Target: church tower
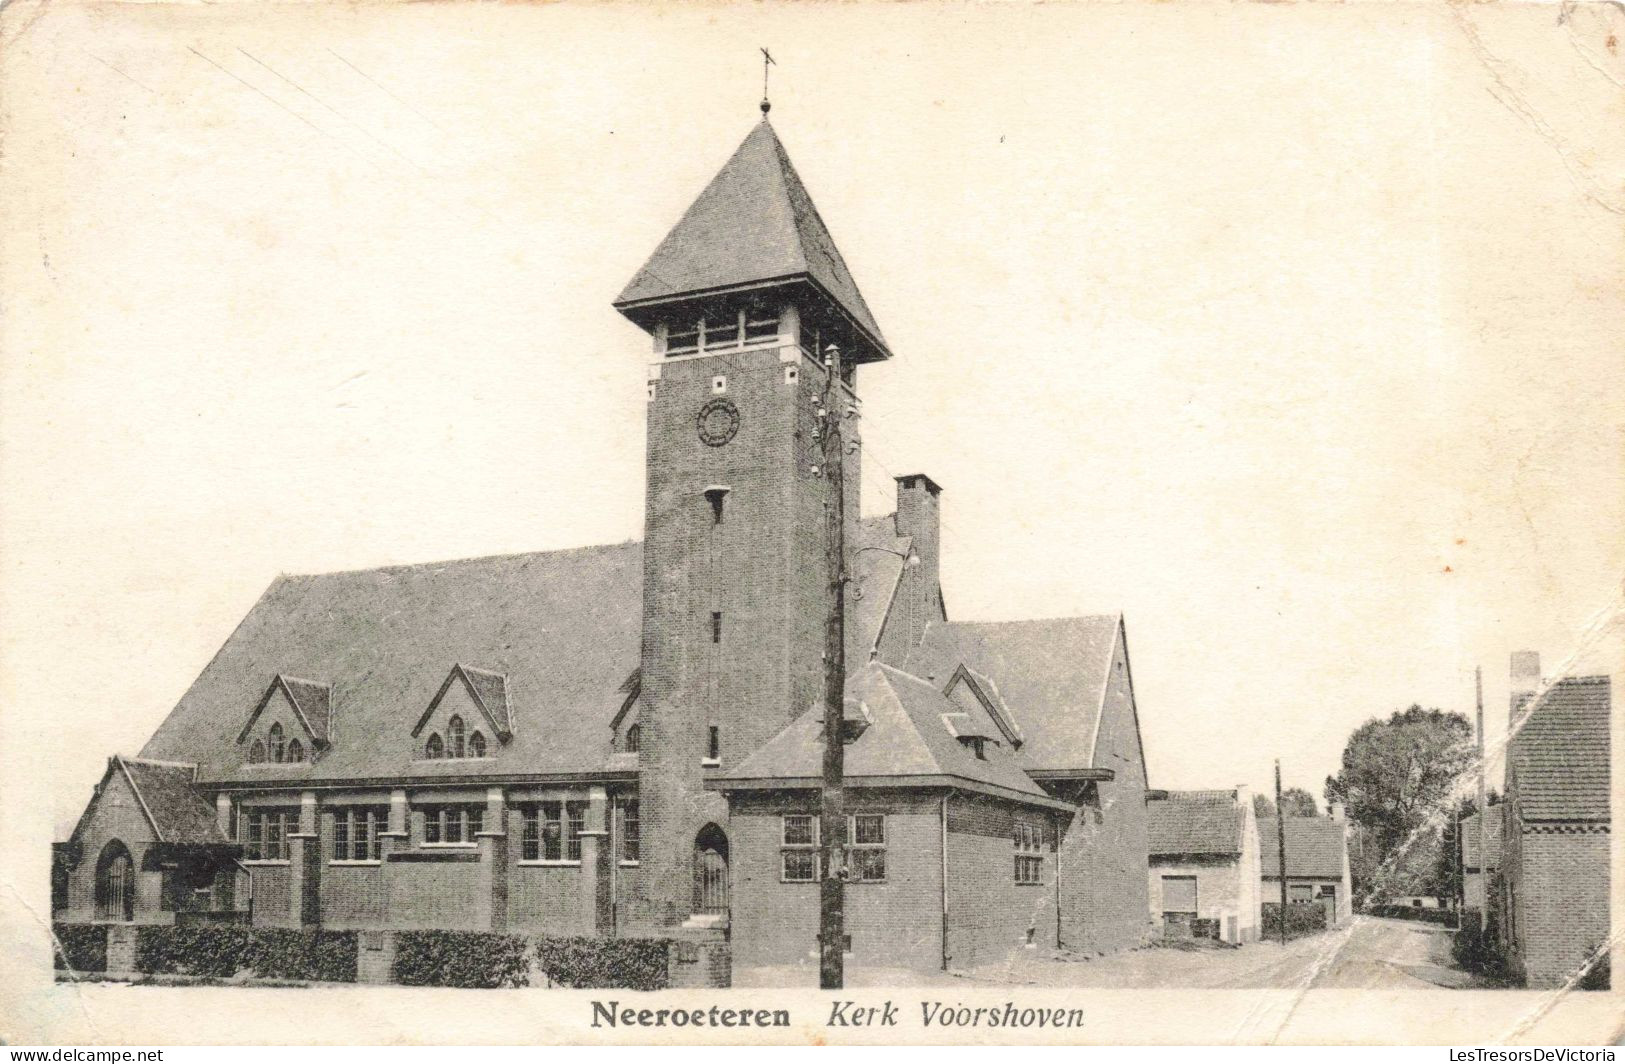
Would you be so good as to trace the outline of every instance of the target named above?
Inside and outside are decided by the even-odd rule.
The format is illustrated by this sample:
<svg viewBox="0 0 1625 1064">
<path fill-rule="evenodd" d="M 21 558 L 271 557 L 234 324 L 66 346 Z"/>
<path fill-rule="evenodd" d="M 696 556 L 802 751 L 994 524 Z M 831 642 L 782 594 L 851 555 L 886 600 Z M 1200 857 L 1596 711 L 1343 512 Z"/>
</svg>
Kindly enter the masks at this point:
<svg viewBox="0 0 1625 1064">
<path fill-rule="evenodd" d="M 830 582 L 826 532 L 828 491 L 813 423 L 828 381 L 821 352 L 836 343 L 845 367 L 839 390 L 849 440 L 858 438 L 857 366 L 890 358 L 890 352 L 827 229 L 768 120 L 763 117 L 619 296 L 614 307 L 650 335 L 641 687 L 637 708 L 642 846 L 636 921 L 666 925 L 721 905 L 714 890 L 726 888 L 727 841 L 726 802 L 705 788 L 705 778 L 737 763 L 820 700 L 825 616 Z M 860 455 L 852 448 L 844 468 L 847 540 L 856 538 Z"/>
</svg>

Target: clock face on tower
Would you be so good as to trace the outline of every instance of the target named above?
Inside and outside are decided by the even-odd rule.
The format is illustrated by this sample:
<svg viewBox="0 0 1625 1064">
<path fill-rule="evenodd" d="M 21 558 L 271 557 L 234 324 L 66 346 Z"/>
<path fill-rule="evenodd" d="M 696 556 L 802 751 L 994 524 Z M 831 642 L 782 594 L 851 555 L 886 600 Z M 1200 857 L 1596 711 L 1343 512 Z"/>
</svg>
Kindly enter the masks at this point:
<svg viewBox="0 0 1625 1064">
<path fill-rule="evenodd" d="M 696 419 L 699 438 L 708 446 L 717 447 L 724 445 L 733 439 L 739 428 L 741 416 L 736 406 L 729 399 L 719 398 L 708 401 L 700 410 Z"/>
</svg>

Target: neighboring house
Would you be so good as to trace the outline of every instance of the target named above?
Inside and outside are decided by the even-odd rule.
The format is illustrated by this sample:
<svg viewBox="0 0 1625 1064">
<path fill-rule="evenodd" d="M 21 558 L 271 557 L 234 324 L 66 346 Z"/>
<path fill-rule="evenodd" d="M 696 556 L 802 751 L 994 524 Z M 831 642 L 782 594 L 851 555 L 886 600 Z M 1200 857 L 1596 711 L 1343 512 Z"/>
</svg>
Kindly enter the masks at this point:
<svg viewBox="0 0 1625 1064">
<path fill-rule="evenodd" d="M 1227 790 L 1153 792 L 1148 811 L 1150 909 L 1167 937 L 1197 935 L 1235 943 L 1257 941 L 1261 928 L 1261 874 L 1258 826 L 1248 788 L 1242 786 Z"/>
<path fill-rule="evenodd" d="M 1480 817 L 1476 812 L 1460 819 L 1458 828 L 1460 877 L 1463 908 L 1484 912 L 1486 872 L 1490 881 L 1494 880 L 1501 866 L 1502 809 L 1498 803 L 1492 803 L 1489 808 L 1485 856 L 1480 858 L 1480 842 L 1481 834 Z"/>
<path fill-rule="evenodd" d="M 1610 940 L 1610 746 L 1611 684 L 1608 676 L 1561 678 L 1531 701 L 1529 690 L 1519 691 L 1515 676 L 1512 738 L 1508 747 L 1503 822 L 1500 930 L 1507 967 L 1533 988 L 1562 987 L 1578 975 Z"/>
<path fill-rule="evenodd" d="M 1341 804 L 1333 803 L 1328 817 L 1285 817 L 1287 895 L 1289 902 L 1320 901 L 1327 905 L 1330 927 L 1352 919 L 1352 897 L 1347 842 L 1348 825 Z M 1279 904 L 1280 896 L 1280 820 L 1261 817 L 1258 821 L 1263 902 Z"/>
<path fill-rule="evenodd" d="M 896 513 L 859 520 L 858 377 L 891 352 L 771 125 L 756 126 L 614 304 L 651 339 L 640 373 L 647 389 L 646 516 L 642 542 L 276 579 L 135 758 L 116 759 L 54 867 L 62 917 L 78 920 L 245 920 L 280 927 L 503 929 L 573 935 L 644 933 L 677 926 L 728 927 L 741 960 L 803 960 L 812 949 L 817 910 L 814 735 L 823 690 L 824 630 L 831 575 L 823 527 L 831 481 L 818 474 L 812 415 L 826 395 L 828 345 L 844 352 L 836 394 L 855 431 L 846 474 L 849 688 L 875 722 L 849 751 L 853 843 L 848 923 L 859 959 L 934 967 L 975 963 L 1031 942 L 1096 951 L 1134 946 L 1147 935 L 1145 777 L 1123 622 L 1116 616 L 986 624 L 948 620 L 939 583 L 940 487 L 921 473 L 896 478 Z"/>
</svg>

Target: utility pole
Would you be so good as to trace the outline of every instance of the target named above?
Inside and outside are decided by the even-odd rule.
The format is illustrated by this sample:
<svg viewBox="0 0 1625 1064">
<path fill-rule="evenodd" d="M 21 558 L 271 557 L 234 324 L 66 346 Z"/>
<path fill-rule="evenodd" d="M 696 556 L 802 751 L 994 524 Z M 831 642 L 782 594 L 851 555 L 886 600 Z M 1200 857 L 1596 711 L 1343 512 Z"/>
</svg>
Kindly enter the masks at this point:
<svg viewBox="0 0 1625 1064">
<path fill-rule="evenodd" d="M 1481 667 L 1475 667 L 1476 724 L 1479 765 L 1477 802 L 1479 835 L 1478 846 L 1478 866 L 1483 898 L 1478 908 L 1477 929 L 1482 932 L 1486 923 L 1490 884 L 1487 862 L 1488 822 L 1486 767 L 1486 744 L 1484 730 L 1484 710 Z"/>
<path fill-rule="evenodd" d="M 815 420 L 824 458 L 821 473 L 828 483 L 827 522 L 827 554 L 830 600 L 825 629 L 824 750 L 820 824 L 821 864 L 820 889 L 820 987 L 828 991 L 844 988 L 844 887 L 846 875 L 846 824 L 844 798 L 845 587 L 848 579 L 844 535 L 844 448 L 842 425 L 846 404 L 842 391 L 840 350 L 832 343 L 823 352 L 827 379 Z"/>
<path fill-rule="evenodd" d="M 1280 936 L 1283 947 L 1287 941 L 1287 911 L 1288 897 L 1286 847 L 1284 824 L 1285 818 L 1285 811 L 1282 805 L 1282 791 L 1280 761 L 1275 759 L 1275 796 L 1278 831 L 1278 867 L 1280 887 Z"/>
</svg>

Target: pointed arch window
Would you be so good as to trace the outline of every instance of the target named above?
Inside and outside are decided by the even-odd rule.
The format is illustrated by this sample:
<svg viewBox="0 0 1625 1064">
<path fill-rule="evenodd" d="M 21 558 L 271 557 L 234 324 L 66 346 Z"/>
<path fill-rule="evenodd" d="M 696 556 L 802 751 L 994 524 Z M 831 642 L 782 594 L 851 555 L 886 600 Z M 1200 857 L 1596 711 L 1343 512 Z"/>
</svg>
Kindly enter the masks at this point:
<svg viewBox="0 0 1625 1064">
<path fill-rule="evenodd" d="M 250 749 L 248 759 L 250 763 L 257 764 L 266 762 L 266 749 L 263 740 L 256 739 Z"/>
<path fill-rule="evenodd" d="M 440 759 L 445 756 L 444 743 L 439 733 L 432 733 L 426 743 L 425 748 L 425 757 L 429 759 Z"/>
<path fill-rule="evenodd" d="M 486 741 L 481 731 L 475 730 L 471 735 L 469 739 L 469 756 L 476 758 L 484 758 L 486 755 Z"/>
<path fill-rule="evenodd" d="M 451 758 L 460 759 L 466 756 L 465 745 L 465 729 L 463 719 L 458 715 L 453 715 L 448 723 L 447 742 L 447 756 Z"/>
<path fill-rule="evenodd" d="M 625 735 L 623 746 L 625 752 L 632 753 L 640 753 L 641 741 L 641 727 L 640 723 L 634 723 L 628 729 Z"/>
<path fill-rule="evenodd" d="M 293 763 L 302 762 L 304 759 L 304 754 L 303 745 L 297 737 L 288 742 L 286 760 Z"/>
<path fill-rule="evenodd" d="M 268 744 L 269 760 L 274 763 L 284 762 L 285 754 L 284 734 L 280 723 L 273 723 L 269 731 Z"/>
</svg>

